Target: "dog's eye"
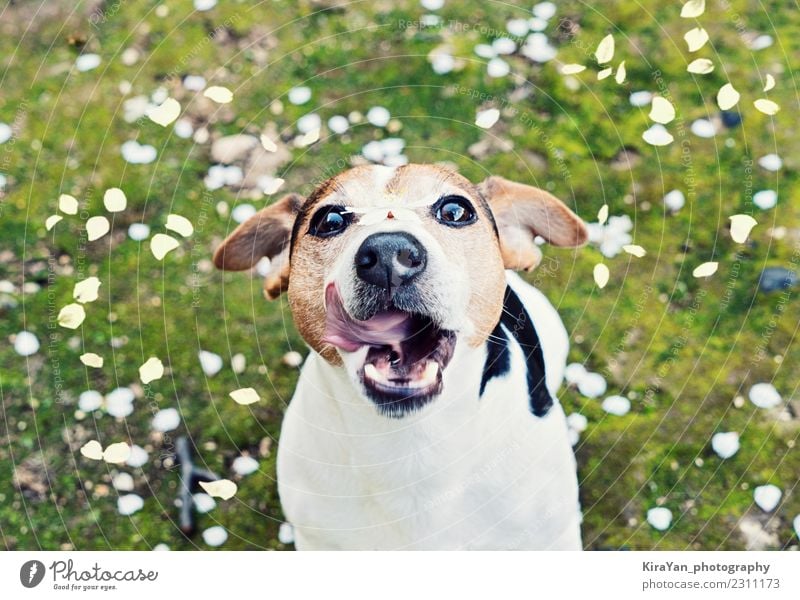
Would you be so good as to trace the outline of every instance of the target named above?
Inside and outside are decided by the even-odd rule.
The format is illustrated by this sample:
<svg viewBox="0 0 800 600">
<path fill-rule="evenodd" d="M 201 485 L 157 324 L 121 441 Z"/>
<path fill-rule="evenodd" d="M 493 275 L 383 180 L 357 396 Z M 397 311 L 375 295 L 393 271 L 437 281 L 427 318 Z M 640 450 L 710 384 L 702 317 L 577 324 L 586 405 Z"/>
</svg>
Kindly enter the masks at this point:
<svg viewBox="0 0 800 600">
<path fill-rule="evenodd" d="M 440 199 L 434 206 L 434 214 L 437 220 L 442 223 L 451 226 L 462 226 L 472 224 L 476 219 L 476 214 L 474 209 L 467 199 L 460 196 L 447 196 Z"/>
<path fill-rule="evenodd" d="M 351 216 L 344 207 L 338 206 L 326 206 L 319 210 L 312 216 L 309 227 L 309 233 L 315 236 L 324 238 L 332 236 L 342 232 L 349 224 L 351 220 Z"/>
</svg>

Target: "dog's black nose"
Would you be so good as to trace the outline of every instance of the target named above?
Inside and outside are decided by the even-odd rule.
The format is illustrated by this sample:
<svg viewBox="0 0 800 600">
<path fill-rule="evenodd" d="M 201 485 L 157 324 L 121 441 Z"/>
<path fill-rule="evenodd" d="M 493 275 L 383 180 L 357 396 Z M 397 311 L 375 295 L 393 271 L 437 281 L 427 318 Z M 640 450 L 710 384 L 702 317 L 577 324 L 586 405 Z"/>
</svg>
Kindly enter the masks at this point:
<svg viewBox="0 0 800 600">
<path fill-rule="evenodd" d="M 355 256 L 355 264 L 358 277 L 368 283 L 385 289 L 389 291 L 407 283 L 426 268 L 427 252 L 417 239 L 409 234 L 400 232 L 384 232 L 371 235 L 364 240 Z"/>
</svg>

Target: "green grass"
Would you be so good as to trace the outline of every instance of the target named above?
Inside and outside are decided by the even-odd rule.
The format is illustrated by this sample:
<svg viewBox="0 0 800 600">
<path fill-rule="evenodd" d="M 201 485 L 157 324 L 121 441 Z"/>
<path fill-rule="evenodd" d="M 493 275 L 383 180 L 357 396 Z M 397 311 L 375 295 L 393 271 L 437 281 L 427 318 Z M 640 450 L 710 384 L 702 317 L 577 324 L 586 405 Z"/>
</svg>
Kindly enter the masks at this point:
<svg viewBox="0 0 800 600">
<path fill-rule="evenodd" d="M 732 1 L 729 12 L 712 2 L 701 23 L 710 32 L 711 44 L 690 57 L 681 38 L 691 25 L 667 2 L 650 14 L 634 2 L 560 3 L 558 17 L 569 17 L 581 27 L 575 38 L 559 35 L 559 61 L 587 64 L 579 91 L 570 91 L 552 63 L 536 65 L 517 55 L 507 58 L 517 78 L 490 79 L 472 47 L 500 36 L 508 19 L 530 14 L 505 3 L 446 3 L 441 18 L 460 27 L 404 28 L 398 23 L 420 19 L 418 2 L 363 2 L 327 11 L 325 2 L 224 2 L 210 12 L 191 14 L 191 1 L 180 0 L 159 18 L 153 1 L 110 4 L 99 26 L 90 24 L 88 4 L 50 3 L 38 16 L 29 4 L 6 6 L 0 48 L 3 64 L 0 122 L 14 123 L 19 136 L 0 147 L 0 170 L 10 181 L 0 196 L 0 279 L 40 284 L 37 292 L 12 294 L 0 310 L 0 381 L 3 410 L 0 451 L 0 533 L 6 549 L 146 549 L 162 542 L 177 550 L 204 546 L 200 538 L 184 539 L 175 524 L 178 473 L 158 457 L 169 454 L 170 441 L 150 433 L 153 410 L 177 406 L 184 420 L 178 432 L 195 440 L 197 460 L 228 475 L 231 461 L 244 450 L 259 458 L 261 473 L 240 479 L 238 495 L 199 519 L 201 529 L 219 523 L 231 533 L 225 549 L 285 547 L 276 540 L 281 517 L 274 467 L 282 414 L 298 374 L 280 362 L 285 351 L 304 348 L 285 302 L 265 303 L 257 279 L 211 270 L 210 253 L 231 227 L 216 205 L 249 201 L 226 189 L 206 192 L 201 179 L 209 167 L 208 145 L 195 145 L 150 122 L 125 123 L 119 83 L 130 81 L 132 97 L 164 85 L 194 115 L 202 101 L 183 91 L 173 74 L 195 73 L 235 91 L 234 103 L 217 111 L 208 127 L 213 134 L 258 133 L 269 120 L 288 138 L 301 115 L 317 108 L 323 118 L 383 104 L 399 122 L 413 162 L 450 161 L 475 182 L 490 172 L 535 183 L 562 197 L 590 222 L 606 202 L 612 215 L 629 214 L 635 223 L 635 242 L 649 250 L 645 258 L 607 258 L 612 280 L 601 292 L 592 282 L 592 267 L 603 258 L 593 246 L 574 252 L 546 248 L 552 270 L 530 275 L 558 307 L 572 337 L 571 358 L 607 375 L 610 392 L 630 395 L 634 409 L 624 417 L 609 416 L 593 401 L 565 388 L 560 396 L 569 411 L 581 411 L 590 423 L 578 446 L 586 548 L 742 549 L 738 519 L 751 514 L 777 535 L 775 548 L 798 544 L 790 522 L 800 511 L 799 415 L 733 405 L 756 381 L 771 381 L 797 408 L 797 296 L 754 294 L 762 267 L 791 264 L 799 238 L 797 98 L 789 57 L 798 56 L 800 16 L 777 2 Z M 149 448 L 151 459 L 142 470 L 130 468 L 146 507 L 129 519 L 118 516 L 109 466 L 83 459 L 77 449 L 93 437 L 105 444 L 125 438 Z M 294 155 L 285 189 L 308 193 L 327 169 L 357 153 L 366 141 L 388 135 L 363 124 Z M 139 389 L 135 412 L 127 420 L 76 415 L 77 396 L 86 389 L 108 390 L 139 382 L 137 369 L 148 356 L 159 356 L 170 369 L 165 377 Z M 641 141 L 648 110 L 629 106 L 630 91 L 657 88 L 653 71 L 659 70 L 678 111 L 673 145 L 657 150 Z M 161 263 L 125 234 L 128 224 L 143 220 L 158 234 L 171 211 L 194 221 L 196 233 Z M 687 132 L 693 119 L 715 114 L 715 91 L 730 79 L 742 94 L 743 125 L 706 141 Z M 78 331 L 47 327 L 57 309 L 70 302 L 74 283 L 92 274 L 102 280 L 100 300 L 87 306 L 88 319 Z M 726 230 L 728 215 L 753 211 L 747 187 L 779 189 L 778 208 L 753 213 L 759 221 L 748 245 L 734 244 Z M 103 214 L 102 191 L 113 185 L 125 189 L 129 208 L 114 217 L 112 234 L 90 244 L 81 239 L 85 215 Z M 626 59 L 628 82 L 596 81 L 590 53 L 606 33 L 615 33 L 618 60 Z M 477 90 L 512 108 L 488 134 L 472 126 L 480 102 L 458 89 Z M 779 85 L 768 95 L 784 108 L 773 121 L 751 108 L 762 87 L 757 73 L 775 72 Z M 119 144 L 133 137 L 157 147 L 158 162 L 130 166 L 120 157 Z M 771 517 L 752 505 L 752 488 L 769 481 L 784 489 L 783 502 Z M 443 42 L 464 59 L 462 70 L 435 75 L 425 56 Z M 75 194 L 87 214 L 67 218 L 48 233 L 43 220 L 55 213 L 59 193 Z M 665 215 L 661 197 L 693 176 L 696 194 L 677 215 Z M 712 433 L 740 431 L 742 450 L 724 462 L 709 449 Z M 515 149 L 473 161 L 466 149 L 489 135 L 512 141 Z M 736 31 L 737 12 L 751 30 L 775 36 L 774 46 L 753 54 Z M 28 360 L 14 353 L 10 337 L 23 328 L 36 333 L 43 347 Z M 78 52 L 73 37 L 104 58 L 100 68 L 82 74 L 70 69 Z M 673 510 L 671 529 L 659 534 L 644 521 L 646 510 L 660 503 Z M 206 380 L 196 358 L 200 348 L 222 354 L 226 367 Z M 786 162 L 779 175 L 743 164 L 777 149 Z M 249 385 L 259 390 L 263 401 L 249 408 L 233 404 L 226 393 Z M 286 91 L 302 83 L 313 89 L 313 102 L 298 108 L 286 102 Z M 684 69 L 698 55 L 714 59 L 714 73 L 692 77 Z M 712 258 L 721 266 L 707 281 L 692 278 L 693 267 Z M 77 357 L 86 350 L 106 357 L 104 369 L 84 369 Z M 12 475 L 19 466 L 42 485 L 12 486 Z M 632 169 L 614 168 L 623 147 L 639 156 Z M 143 53 L 137 65 L 124 66 L 119 55 L 133 45 Z M 228 365 L 237 351 L 247 356 L 246 372 L 235 376 Z M 787 227 L 784 239 L 770 238 L 769 228 Z M 281 115 L 268 110 L 275 98 L 284 101 Z M 225 22 L 225 33 L 208 34 Z"/>
</svg>

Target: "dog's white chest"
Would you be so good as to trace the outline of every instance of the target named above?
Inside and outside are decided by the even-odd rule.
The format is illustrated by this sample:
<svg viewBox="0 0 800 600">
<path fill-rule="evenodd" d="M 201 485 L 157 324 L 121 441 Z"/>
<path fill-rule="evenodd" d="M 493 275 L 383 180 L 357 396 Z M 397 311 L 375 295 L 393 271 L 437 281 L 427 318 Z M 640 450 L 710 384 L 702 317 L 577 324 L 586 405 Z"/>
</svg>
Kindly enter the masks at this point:
<svg viewBox="0 0 800 600">
<path fill-rule="evenodd" d="M 544 418 L 531 415 L 526 396 L 524 358 L 518 346 L 510 345 L 511 368 L 507 375 L 490 380 L 481 398 L 477 397 L 482 371 L 471 367 L 468 358 L 458 363 L 464 366 L 446 373 L 445 394 L 419 412 L 398 420 L 379 415 L 368 401 L 353 394 L 347 376 L 314 354 L 309 358 L 284 421 L 279 447 L 278 476 L 281 499 L 287 518 L 294 525 L 299 549 L 484 549 L 580 549 L 578 496 L 575 466 L 562 409 L 557 403 Z M 540 334 L 548 372 L 548 388 L 559 386 L 566 355 L 566 336 L 554 310 L 540 294 L 517 279 L 509 280 L 528 308 Z"/>
</svg>

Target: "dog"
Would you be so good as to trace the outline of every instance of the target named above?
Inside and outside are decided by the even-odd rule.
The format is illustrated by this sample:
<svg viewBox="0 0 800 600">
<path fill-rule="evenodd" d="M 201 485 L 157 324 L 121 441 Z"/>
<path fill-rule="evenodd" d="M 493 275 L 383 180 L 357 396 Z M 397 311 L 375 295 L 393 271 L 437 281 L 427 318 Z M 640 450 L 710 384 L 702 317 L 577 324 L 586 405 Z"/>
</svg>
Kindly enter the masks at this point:
<svg viewBox="0 0 800 600">
<path fill-rule="evenodd" d="M 277 462 L 279 495 L 287 519 L 294 527 L 296 549 L 581 549 L 580 512 L 576 467 L 563 410 L 554 397 L 562 381 L 568 350 L 568 335 L 556 311 L 543 294 L 512 271 L 534 269 L 543 257 L 534 237 L 539 236 L 554 246 L 579 247 L 588 239 L 584 222 L 557 198 L 540 189 L 492 175 L 477 186 L 455 172 L 433 165 L 409 164 L 401 167 L 357 166 L 324 182 L 306 199 L 291 193 L 244 221 L 214 252 L 214 265 L 223 270 L 248 270 L 264 257 L 271 259 L 263 291 L 272 300 L 286 290 L 296 326 L 311 349 L 282 423 Z"/>
</svg>

